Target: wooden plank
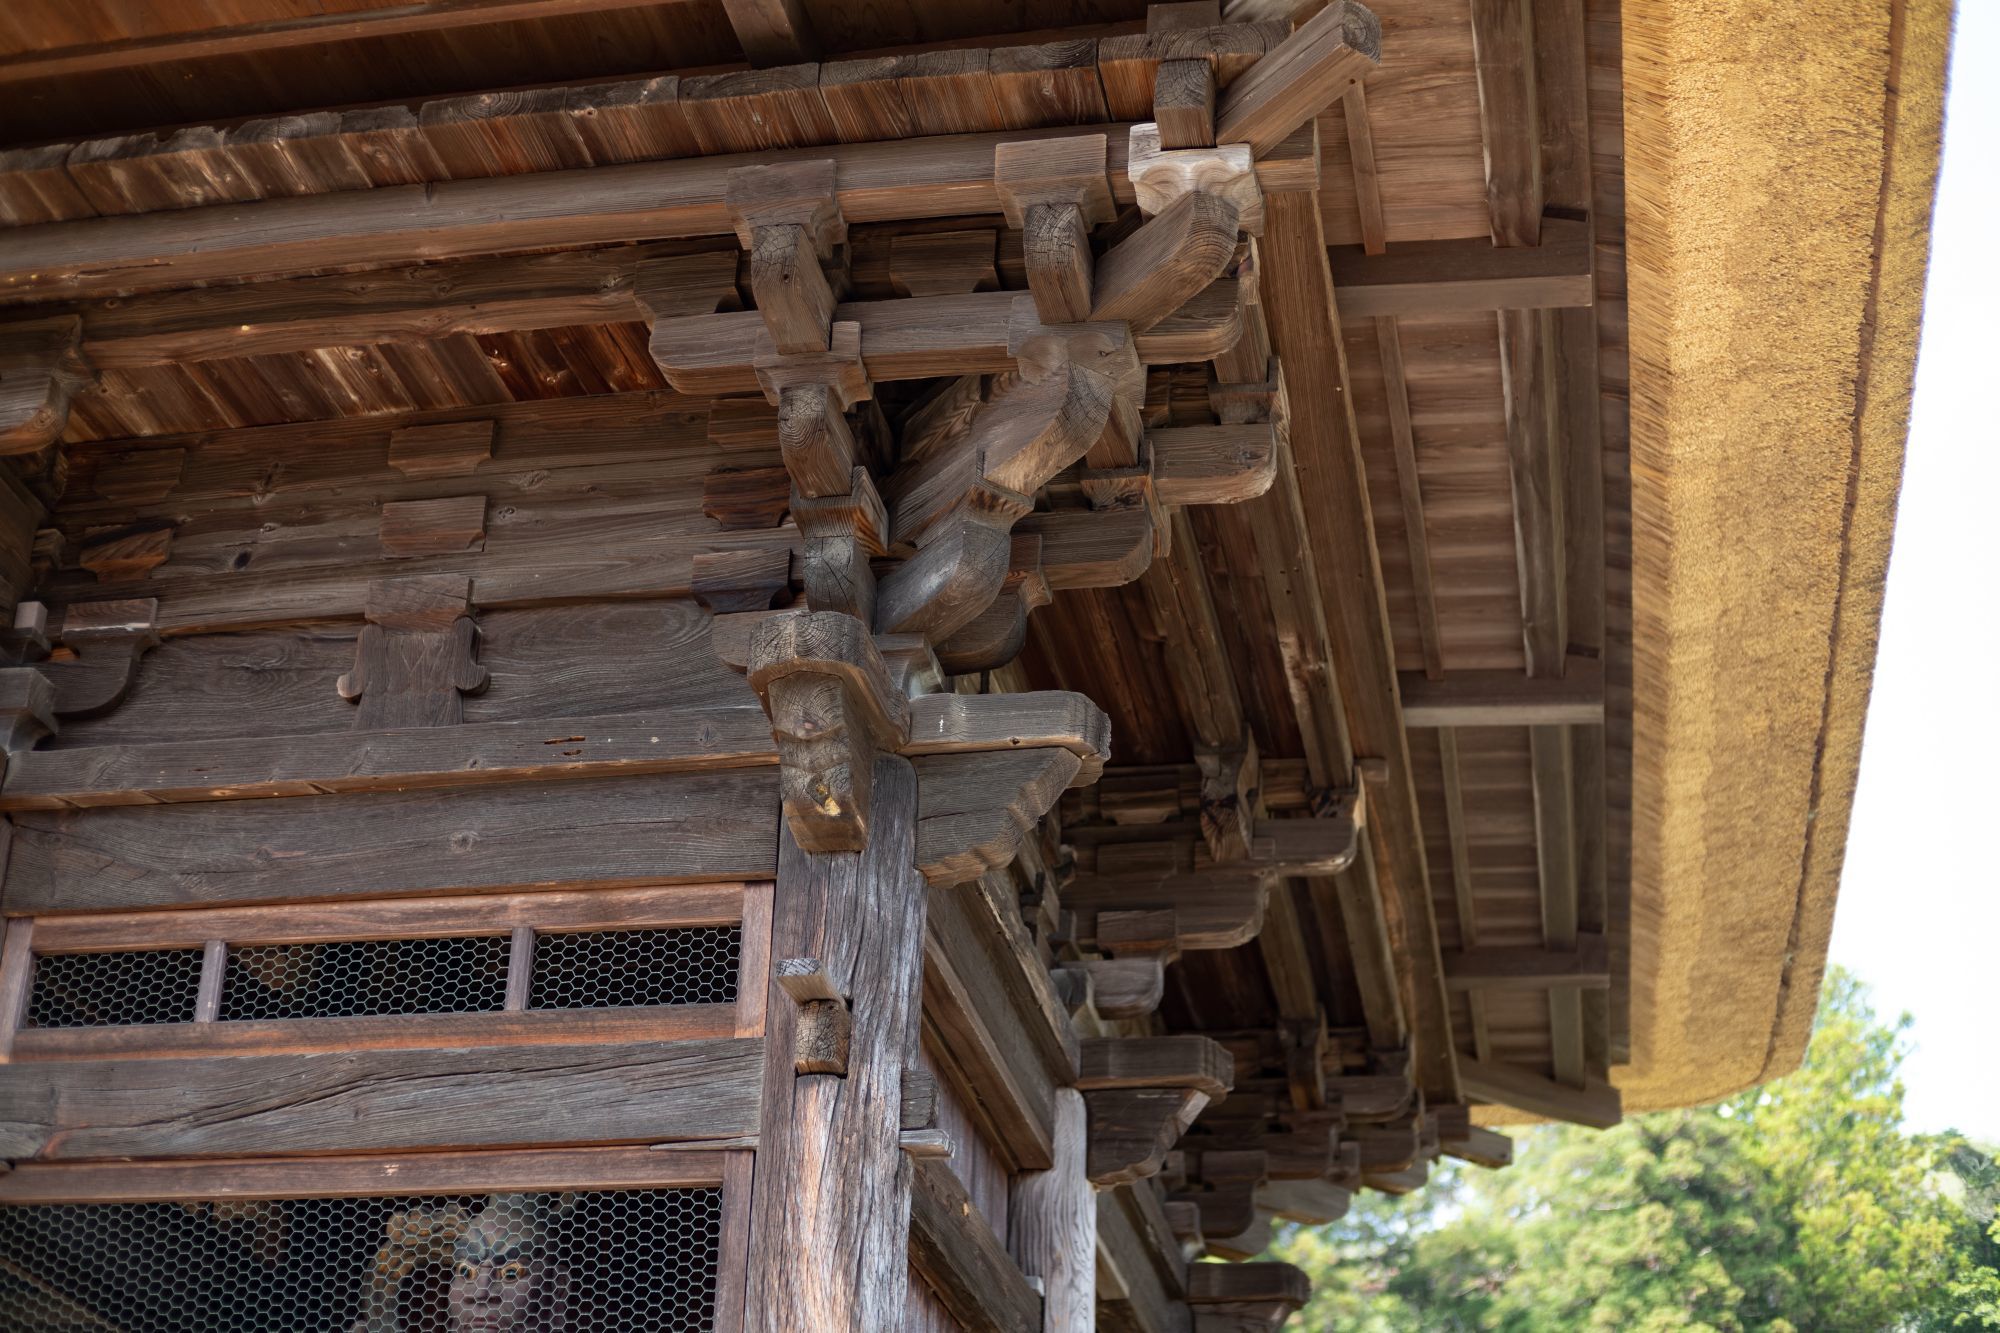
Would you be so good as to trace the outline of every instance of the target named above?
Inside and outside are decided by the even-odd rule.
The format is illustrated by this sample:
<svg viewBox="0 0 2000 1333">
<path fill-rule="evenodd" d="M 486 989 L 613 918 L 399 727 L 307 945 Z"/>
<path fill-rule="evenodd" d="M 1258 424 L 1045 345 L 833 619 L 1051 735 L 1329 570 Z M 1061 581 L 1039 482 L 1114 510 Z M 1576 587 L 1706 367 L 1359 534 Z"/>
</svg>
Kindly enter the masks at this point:
<svg viewBox="0 0 2000 1333">
<path fill-rule="evenodd" d="M 1618 1123 L 1622 1114 L 1619 1090 L 1602 1080 L 1587 1077 L 1584 1088 L 1574 1088 L 1517 1065 L 1460 1057 L 1462 1083 L 1467 1096 L 1552 1119 L 1599 1128 L 1610 1128 Z"/>
<path fill-rule="evenodd" d="M 1589 226 L 1567 218 L 1544 219 L 1540 245 L 1499 248 L 1482 239 L 1403 242 L 1381 255 L 1369 256 L 1362 246 L 1334 246 L 1328 252 L 1342 318 L 1348 320 L 1393 316 L 1457 315 L 1486 310 L 1590 307 L 1594 303 Z"/>
<path fill-rule="evenodd" d="M 241 1021 L 26 1030 L 18 1033 L 15 1058 L 22 1062 L 192 1058 L 512 1046 L 578 1045 L 716 1040 L 739 1036 L 735 1005 L 709 1004 L 463 1014 L 414 1014 L 373 1017 Z"/>
<path fill-rule="evenodd" d="M 774 868 L 777 776 L 773 770 L 725 774 L 606 779 L 459 791 L 438 790 L 17 814 L 14 847 L 0 901 L 10 913 L 148 908 L 260 901 L 301 901 L 485 889 L 628 885 L 771 874 Z"/>
<path fill-rule="evenodd" d="M 1285 364 L 1331 368 L 1290 382 L 1291 436 L 1309 541 L 1329 625 L 1340 696 L 1355 752 L 1384 760 L 1377 779 L 1367 785 L 1369 846 L 1384 918 L 1408 995 L 1419 1081 L 1439 1101 L 1456 1101 L 1455 1057 L 1409 751 L 1398 695 L 1385 589 L 1351 401 L 1333 283 L 1322 257 L 1327 251 L 1315 200 L 1274 195 L 1267 200 L 1262 255 L 1271 271 L 1293 275 L 1288 282 L 1265 285 L 1263 304 L 1277 354 Z"/>
<path fill-rule="evenodd" d="M 560 1143 L 641 1143 L 733 1138 L 756 1133 L 764 1050 L 758 1040 L 413 1051 L 367 1051 L 177 1060 L 47 1062 L 0 1067 L 0 1154 L 11 1160 L 302 1154 Z"/>
<path fill-rule="evenodd" d="M 250 56 L 314 45 L 423 32 L 446 32 L 460 27 L 563 17 L 586 17 L 659 4 L 659 0 L 423 0 L 384 10 L 341 10 L 190 31 L 66 46 L 16 54 L 0 62 L 0 85 L 129 69 L 152 64 Z"/>
<path fill-rule="evenodd" d="M 1486 171 L 1487 196 L 1494 244 L 1501 247 L 1536 246 L 1542 221 L 1541 125 L 1538 113 L 1532 0 L 1471 0 L 1470 9 Z M 1565 138 L 1577 129 L 1565 125 Z"/>
<path fill-rule="evenodd" d="M 1041 1021 L 1041 1015 L 1023 1010 L 1015 988 L 1008 986 L 994 949 L 983 902 L 963 888 L 936 893 L 926 920 L 923 1024 L 939 1054 L 940 1072 L 960 1089 L 961 1097 L 1011 1171 L 1050 1169 L 1052 1162 L 1057 1071 L 1052 1071 L 1030 1036 L 1030 1024 Z M 1074 1077 L 1073 1070 L 1061 1070 L 1062 1082 Z"/>
<path fill-rule="evenodd" d="M 5 942 L 0 947 L 0 1062 L 11 1059 L 19 1030 L 27 1014 L 32 994 L 34 969 L 33 939 L 35 923 L 26 917 L 5 921 Z"/>
<path fill-rule="evenodd" d="M 1457 731 L 1448 727 L 1439 729 L 1440 776 L 1444 799 L 1446 832 L 1451 851 L 1454 901 L 1460 946 L 1465 949 L 1477 948 L 1480 938 L 1463 781 Z M 1491 1038 L 1484 999 L 1476 993 L 1467 997 L 1472 1053 L 1481 1060 L 1491 1059 Z"/>
<path fill-rule="evenodd" d="M 1170 1257 L 1140 1226 L 1133 1216 L 1142 1193 L 1156 1188 L 1149 1180 L 1098 1193 L 1096 1201 L 1098 1256 L 1099 1303 L 1113 1305 L 1129 1325 L 1148 1333 L 1192 1333 L 1193 1316 L 1181 1299 L 1184 1287 L 1170 1276 L 1175 1269 L 1185 1272 L 1185 1265 L 1172 1263 L 1179 1258 L 1177 1247 Z"/>
<path fill-rule="evenodd" d="M 1491 1169 L 1501 1168 L 1513 1164 L 1513 1141 L 1494 1131 L 1476 1126 L 1468 1126 L 1462 1137 L 1442 1139 L 1441 1147 L 1444 1154 Z"/>
<path fill-rule="evenodd" d="M 0 1179 L 0 1205 L 96 1204 L 185 1199 L 325 1198 L 385 1195 L 712 1187 L 724 1183 L 726 1153 L 719 1151 L 656 1152 L 646 1148 L 573 1148 L 523 1151 L 430 1152 L 403 1156 L 200 1162 L 22 1163 Z"/>
<path fill-rule="evenodd" d="M 1225 145 L 1247 143 L 1260 158 L 1341 96 L 1351 82 L 1358 82 L 1381 58 L 1381 25 L 1373 13 L 1353 0 L 1332 0 L 1229 87 L 1216 112 L 1215 142 Z"/>
<path fill-rule="evenodd" d="M 1056 1089 L 1050 1169 L 1018 1174 L 1011 1185 L 1009 1205 L 1009 1248 L 1024 1274 L 1040 1283 L 1043 1306 L 1042 1333 L 1093 1333 L 1097 1326 L 1096 1225 L 1095 1191 L 1086 1173 L 1088 1130 L 1084 1098 L 1076 1088 Z"/>
<path fill-rule="evenodd" d="M 1400 334 L 1396 319 L 1387 317 L 1374 320 L 1379 349 L 1408 555 L 1412 594 L 1415 602 L 1424 659 L 1424 675 L 1434 680 L 1443 674 L 1444 665 L 1429 541 Z M 1405 718 L 1408 723 L 1408 702 L 1405 698 Z"/>
<path fill-rule="evenodd" d="M 39 918 L 36 947 L 44 952 L 106 952 L 134 949 L 194 948 L 216 938 L 238 945 L 270 945 L 368 939 L 423 939 L 505 933 L 525 927 L 544 933 L 728 924 L 744 919 L 746 884 L 717 883 L 569 892 L 318 903 L 307 909 L 221 908 L 168 912 L 68 914 Z"/>
<path fill-rule="evenodd" d="M 1125 173 L 1130 125 L 1120 123 L 752 152 L 339 193 L 17 228 L 0 260 L 0 286 L 7 302 L 100 296 L 130 289 L 155 290 L 223 278 L 276 277 L 346 264 L 381 267 L 510 251 L 732 234 L 726 199 L 728 173 L 740 166 L 830 159 L 836 163 L 842 216 L 850 223 L 1002 212 L 994 178 L 995 152 L 1002 143 L 1103 133 L 1108 141 L 1108 176 L 1120 204 L 1137 198 Z M 1317 174 L 1310 146 L 1290 144 L 1258 168 L 1264 193 L 1310 188 Z"/>
<path fill-rule="evenodd" d="M 1211 1101 L 1222 1101 L 1234 1084 L 1234 1061 L 1225 1047 L 1205 1036 L 1190 1033 L 1166 1036 L 1093 1038 L 1084 1041 L 1077 1087 L 1085 1090 L 1152 1087 L 1186 1087 L 1204 1092 Z"/>
<path fill-rule="evenodd" d="M 761 1332 L 813 1327 L 891 1328 L 902 1320 L 908 1270 L 909 1164 L 899 1147 L 903 1073 L 916 1065 L 926 890 L 914 867 L 917 790 L 909 762 L 887 757 L 876 762 L 868 846 L 859 853 L 804 854 L 783 825 L 772 937 L 773 957 L 817 958 L 830 983 L 849 1000 L 852 1023 L 849 1073 L 797 1075 L 792 1058 L 799 1007 L 772 981 L 769 995 L 764 1104 L 750 1245 L 746 1327 Z M 776 813 L 775 792 L 765 802 Z"/>
<path fill-rule="evenodd" d="M 1597 932 L 1578 932 L 1574 949 L 1478 947 L 1444 953 L 1447 984 L 1453 990 L 1481 989 L 1539 991 L 1564 985 L 1600 989 L 1610 984 L 1604 936 Z"/>
<path fill-rule="evenodd" d="M 1571 656 L 1561 676 L 1535 677 L 1502 670 L 1454 672 L 1438 680 L 1427 679 L 1422 673 L 1402 672 L 1398 678 L 1406 723 L 1412 727 L 1600 725 L 1604 719 L 1604 683 L 1600 664 L 1591 659 Z"/>
<path fill-rule="evenodd" d="M 719 1228 L 713 1333 L 741 1333 L 746 1317 L 750 1229 L 754 1187 L 755 1151 L 734 1149 L 723 1154 L 722 1211 Z"/>
<path fill-rule="evenodd" d="M 1042 1299 L 1030 1285 L 983 1215 L 974 1207 L 947 1160 L 928 1158 L 916 1161 L 910 1197 L 910 1264 L 967 1333 L 1042 1333 Z"/>
</svg>

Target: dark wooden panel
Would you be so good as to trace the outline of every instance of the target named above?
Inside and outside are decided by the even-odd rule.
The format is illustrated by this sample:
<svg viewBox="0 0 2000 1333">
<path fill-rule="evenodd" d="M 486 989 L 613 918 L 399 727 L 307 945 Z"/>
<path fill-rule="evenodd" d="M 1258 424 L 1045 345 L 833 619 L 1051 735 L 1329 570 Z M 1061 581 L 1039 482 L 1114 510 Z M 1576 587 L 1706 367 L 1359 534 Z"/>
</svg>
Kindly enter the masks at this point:
<svg viewBox="0 0 2000 1333">
<path fill-rule="evenodd" d="M 483 789 L 379 793 L 19 814 L 2 903 L 12 913 L 175 906 L 478 889 L 551 887 L 771 875 L 775 871 L 778 803 L 775 769 L 726 774 L 646 777 L 512 785 Z"/>
<path fill-rule="evenodd" d="M 355 1052 L 184 1060 L 69 1062 L 0 1068 L 0 1155 L 12 1159 L 72 1160 L 124 1156 L 210 1156 L 398 1150 L 410 1148 L 727 1139 L 756 1133 L 763 1052 L 760 1039 L 587 1047 Z"/>
</svg>

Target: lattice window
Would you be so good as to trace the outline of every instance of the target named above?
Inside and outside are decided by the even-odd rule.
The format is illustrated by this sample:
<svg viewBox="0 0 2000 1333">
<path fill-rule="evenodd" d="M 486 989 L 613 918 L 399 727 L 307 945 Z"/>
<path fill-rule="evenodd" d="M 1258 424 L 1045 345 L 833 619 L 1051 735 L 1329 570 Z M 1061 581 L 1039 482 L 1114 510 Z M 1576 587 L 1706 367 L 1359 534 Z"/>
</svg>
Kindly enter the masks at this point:
<svg viewBox="0 0 2000 1333">
<path fill-rule="evenodd" d="M 27 1333 L 113 1328 L 135 1333 L 205 1333 L 209 1330 L 255 1333 L 457 1333 L 474 1329 L 528 1333 L 675 1333 L 714 1328 L 722 1235 L 722 1189 L 672 1188 L 541 1194 L 507 1193 L 389 1197 L 243 1199 L 0 1207 L 0 1328 Z"/>
<path fill-rule="evenodd" d="M 509 935 L 433 939 L 342 941 L 313 944 L 229 946 L 218 1018 L 227 1021 L 497 1011 L 505 1005 L 510 947 Z"/>
<path fill-rule="evenodd" d="M 728 926 L 540 935 L 536 938 L 529 1005 L 532 1009 L 594 1008 L 651 1005 L 733 1003 L 737 997 L 737 977 L 742 944 L 740 927 Z"/>
<path fill-rule="evenodd" d="M 199 948 L 119 952 L 48 954 L 36 960 L 24 1026 L 32 1028 L 72 1028 L 191 1022 L 195 1016 L 204 955 Z"/>
</svg>

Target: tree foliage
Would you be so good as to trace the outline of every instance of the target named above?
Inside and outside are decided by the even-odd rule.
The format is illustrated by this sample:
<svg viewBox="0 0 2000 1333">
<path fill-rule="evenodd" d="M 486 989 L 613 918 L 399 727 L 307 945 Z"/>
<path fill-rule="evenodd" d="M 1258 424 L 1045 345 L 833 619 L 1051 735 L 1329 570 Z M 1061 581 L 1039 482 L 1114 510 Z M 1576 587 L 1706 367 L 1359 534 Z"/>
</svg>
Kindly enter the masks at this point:
<svg viewBox="0 0 2000 1333">
<path fill-rule="evenodd" d="M 1610 1132 L 1546 1126 L 1518 1136 L 1515 1166 L 1495 1173 L 1448 1165 L 1412 1200 L 1364 1194 L 1341 1223 L 1286 1232 L 1272 1251 L 1312 1274 L 1316 1293 L 1296 1327 L 1345 1333 L 1484 1330 L 1512 1333 L 1875 1333 L 1882 1330 L 2000 1330 L 2000 1172 L 1990 1154 L 1956 1136 L 1926 1137 L 1905 1133 L 1899 1071 L 1908 1021 L 1880 1022 L 1855 978 L 1836 969 L 1826 979 L 1816 1030 L 1804 1066 L 1792 1075 L 1711 1106 L 1634 1116 Z"/>
</svg>

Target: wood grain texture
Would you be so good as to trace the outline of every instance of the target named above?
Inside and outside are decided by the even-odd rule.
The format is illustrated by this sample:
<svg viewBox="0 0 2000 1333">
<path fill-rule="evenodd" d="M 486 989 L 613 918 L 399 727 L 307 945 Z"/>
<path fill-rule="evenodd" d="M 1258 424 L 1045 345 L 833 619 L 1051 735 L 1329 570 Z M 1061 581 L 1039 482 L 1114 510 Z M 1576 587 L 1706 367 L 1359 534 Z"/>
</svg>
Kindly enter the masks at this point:
<svg viewBox="0 0 2000 1333">
<path fill-rule="evenodd" d="M 119 1156 L 212 1156 L 381 1151 L 415 1148 L 717 1139 L 756 1133 L 764 1051 L 761 1041 L 729 1041 L 592 1047 L 360 1052 L 189 1060 L 62 1062 L 0 1068 L 0 1152 L 10 1159 L 71 1160 Z"/>
<path fill-rule="evenodd" d="M 384 894 L 712 879 L 734 875 L 769 876 L 775 865 L 776 775 L 746 774 L 596 780 L 463 791 L 441 790 L 20 814 L 3 896 L 9 912 L 179 906 L 258 901 L 301 901 Z"/>
<path fill-rule="evenodd" d="M 983 1217 L 971 1205 L 962 1183 L 944 1160 L 925 1159 L 916 1163 L 911 1193 L 909 1230 L 911 1267 L 924 1279 L 960 1326 L 971 1333 L 1042 1333 L 1042 1301 Z"/>
<path fill-rule="evenodd" d="M 874 817 L 867 849 L 856 853 L 807 854 L 783 831 L 772 935 L 773 957 L 817 957 L 833 986 L 849 998 L 853 1023 L 849 1076 L 796 1075 L 792 1059 L 795 1007 L 773 981 L 769 997 L 764 1102 L 751 1239 L 746 1328 L 777 1331 L 808 1327 L 888 1328 L 901 1319 L 907 1273 L 910 1162 L 899 1149 L 902 1073 L 916 1061 L 925 888 L 914 867 L 917 789 L 908 761 L 886 758 L 876 763 Z"/>
<path fill-rule="evenodd" d="M 1589 226 L 1563 218 L 1544 219 L 1540 245 L 1498 248 L 1484 239 L 1402 242 L 1381 255 L 1369 255 L 1361 245 L 1331 246 L 1328 255 L 1343 320 L 1396 316 L 1440 316 L 1487 310 L 1590 307 L 1594 301 Z"/>
<path fill-rule="evenodd" d="M 1096 1328 L 1097 1290 L 1095 1191 L 1087 1175 L 1088 1121 L 1082 1093 L 1070 1087 L 1054 1090 L 1051 1164 L 1048 1170 L 1021 1173 L 1013 1182 L 1008 1246 L 1026 1276 L 1041 1281 L 1044 1333 L 1091 1333 Z"/>
<path fill-rule="evenodd" d="M 1374 14 L 1353 0 L 1332 0 L 1228 88 L 1218 108 L 1215 141 L 1222 144 L 1248 143 L 1259 159 L 1342 95 L 1350 81 L 1359 81 L 1381 58 L 1381 26 Z"/>
</svg>

